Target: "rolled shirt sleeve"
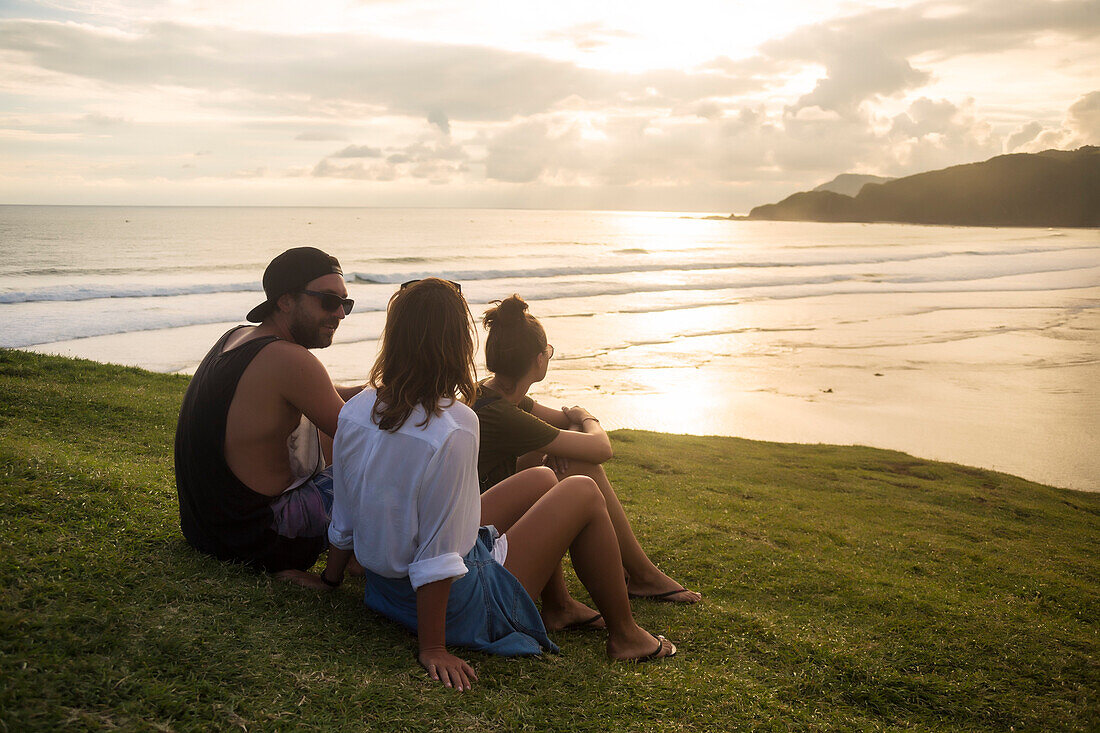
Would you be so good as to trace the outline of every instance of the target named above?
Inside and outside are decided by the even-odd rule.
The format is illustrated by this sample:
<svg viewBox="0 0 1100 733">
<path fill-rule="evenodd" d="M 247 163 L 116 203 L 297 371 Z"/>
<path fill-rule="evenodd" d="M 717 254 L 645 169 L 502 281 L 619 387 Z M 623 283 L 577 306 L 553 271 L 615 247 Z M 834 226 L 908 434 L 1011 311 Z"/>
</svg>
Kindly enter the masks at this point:
<svg viewBox="0 0 1100 733">
<path fill-rule="evenodd" d="M 334 501 L 331 518 L 328 530 L 328 541 L 332 546 L 342 550 L 352 550 L 354 545 L 354 535 L 352 526 L 345 515 L 344 507 Z"/>
<path fill-rule="evenodd" d="M 418 540 L 413 560 L 408 567 L 409 580 L 414 590 L 431 582 L 464 576 L 467 571 L 463 558 L 476 540 L 480 517 L 480 502 L 477 473 L 478 435 L 463 429 L 451 431 L 432 457 L 422 477 L 416 503 Z"/>
</svg>

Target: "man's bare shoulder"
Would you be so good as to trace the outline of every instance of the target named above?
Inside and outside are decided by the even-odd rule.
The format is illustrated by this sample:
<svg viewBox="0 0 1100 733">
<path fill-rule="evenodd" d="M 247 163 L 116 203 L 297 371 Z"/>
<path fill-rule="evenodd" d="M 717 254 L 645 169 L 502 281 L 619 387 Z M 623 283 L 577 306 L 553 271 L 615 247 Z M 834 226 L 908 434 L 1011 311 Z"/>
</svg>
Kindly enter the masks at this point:
<svg viewBox="0 0 1100 733">
<path fill-rule="evenodd" d="M 321 362 L 312 352 L 300 345 L 289 341 L 279 340 L 271 343 L 263 348 L 254 358 L 253 363 L 258 373 L 278 381 L 293 380 L 308 376 L 318 377 L 324 375 L 327 380 L 327 372 Z"/>
<path fill-rule="evenodd" d="M 302 346 L 293 342 L 282 339 L 278 339 L 265 346 L 259 353 L 268 359 L 286 360 L 305 359 L 311 359 L 316 360 L 316 357 L 308 350 Z"/>
<path fill-rule="evenodd" d="M 277 395 L 282 402 L 307 417 L 324 433 L 331 436 L 335 433 L 337 418 L 343 402 L 331 381 L 328 371 L 315 355 L 302 346 L 291 342 L 281 341 L 270 344 L 261 351 L 246 375 L 249 379 L 248 392 L 252 394 Z"/>
</svg>

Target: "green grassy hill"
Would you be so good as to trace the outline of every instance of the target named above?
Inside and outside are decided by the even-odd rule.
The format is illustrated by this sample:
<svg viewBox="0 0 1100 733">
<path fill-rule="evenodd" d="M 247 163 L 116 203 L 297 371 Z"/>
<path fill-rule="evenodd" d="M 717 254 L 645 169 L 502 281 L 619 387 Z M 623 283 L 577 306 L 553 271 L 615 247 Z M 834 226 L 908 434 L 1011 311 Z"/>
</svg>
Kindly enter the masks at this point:
<svg viewBox="0 0 1100 733">
<path fill-rule="evenodd" d="M 617 456 L 609 467 L 643 543 L 657 562 L 706 597 L 697 608 L 637 602 L 641 623 L 676 640 L 681 652 L 667 663 L 640 665 L 607 662 L 598 632 L 556 634 L 564 653 L 539 659 L 502 659 L 466 652 L 482 680 L 464 696 L 429 683 L 414 660 L 415 639 L 363 607 L 356 579 L 323 596 L 199 556 L 179 536 L 170 446 L 186 378 L 13 351 L 0 351 L 0 730 L 552 730 L 1096 730 L 1100 725 L 1100 496 L 1044 487 L 1007 475 L 860 447 L 810 446 L 622 431 L 613 434 Z"/>
</svg>

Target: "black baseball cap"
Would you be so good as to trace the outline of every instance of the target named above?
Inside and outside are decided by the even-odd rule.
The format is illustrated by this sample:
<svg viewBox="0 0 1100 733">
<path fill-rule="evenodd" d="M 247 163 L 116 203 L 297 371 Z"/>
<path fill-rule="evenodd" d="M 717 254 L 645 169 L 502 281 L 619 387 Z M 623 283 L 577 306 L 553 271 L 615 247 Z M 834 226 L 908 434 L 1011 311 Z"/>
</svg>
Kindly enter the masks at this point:
<svg viewBox="0 0 1100 733">
<path fill-rule="evenodd" d="M 287 250 L 273 259 L 264 272 L 262 283 L 267 299 L 249 311 L 246 317 L 249 322 L 260 323 L 273 311 L 278 298 L 282 295 L 300 290 L 312 280 L 330 274 L 343 274 L 342 268 L 336 258 L 314 247 L 298 247 Z"/>
</svg>

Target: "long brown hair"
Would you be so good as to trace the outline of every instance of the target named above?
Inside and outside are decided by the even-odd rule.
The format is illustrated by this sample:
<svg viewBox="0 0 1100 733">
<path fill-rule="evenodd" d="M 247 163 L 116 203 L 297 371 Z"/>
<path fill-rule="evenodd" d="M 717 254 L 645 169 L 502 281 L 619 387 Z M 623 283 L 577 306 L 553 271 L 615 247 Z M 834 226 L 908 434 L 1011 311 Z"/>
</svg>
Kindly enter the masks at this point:
<svg viewBox="0 0 1100 733">
<path fill-rule="evenodd" d="M 506 385 L 512 385 L 527 373 L 536 357 L 546 349 L 547 343 L 545 332 L 538 319 L 528 313 L 528 304 L 516 294 L 502 300 L 490 301 L 494 306 L 485 312 L 482 323 L 488 331 L 485 348 L 487 369 Z"/>
<path fill-rule="evenodd" d="M 418 404 L 428 413 L 422 425 L 439 412 L 441 401 L 460 395 L 463 402 L 469 403 L 475 394 L 474 338 L 473 319 L 465 300 L 454 284 L 435 278 L 427 278 L 399 290 L 390 298 L 378 356 L 369 375 L 369 382 L 377 391 L 377 399 L 371 417 L 381 429 L 393 432 L 401 427 Z"/>
</svg>

